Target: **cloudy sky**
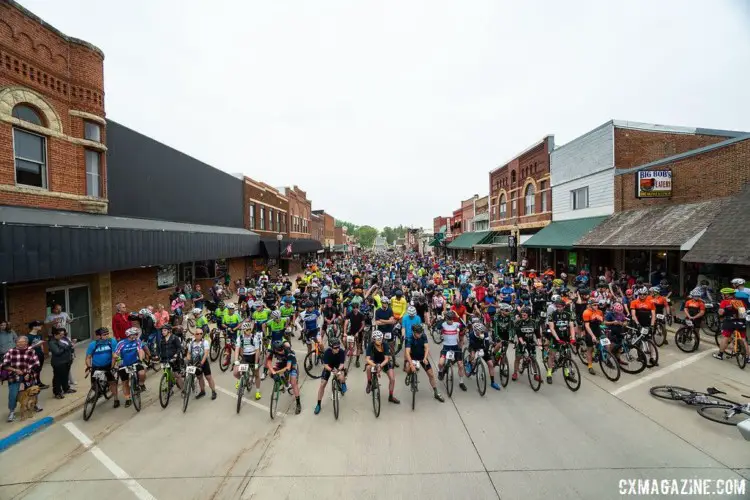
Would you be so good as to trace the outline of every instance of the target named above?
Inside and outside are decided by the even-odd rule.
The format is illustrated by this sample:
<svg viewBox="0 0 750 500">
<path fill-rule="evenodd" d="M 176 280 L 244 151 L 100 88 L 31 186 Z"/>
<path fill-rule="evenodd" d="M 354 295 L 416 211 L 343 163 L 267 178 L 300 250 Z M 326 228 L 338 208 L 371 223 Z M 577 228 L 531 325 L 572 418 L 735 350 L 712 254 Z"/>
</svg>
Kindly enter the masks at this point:
<svg viewBox="0 0 750 500">
<path fill-rule="evenodd" d="M 273 185 L 299 184 L 318 207 L 357 224 L 431 226 L 434 215 L 447 215 L 467 197 L 488 192 L 488 172 L 551 132 L 560 146 L 612 118 L 664 124 L 750 130 L 750 3 L 746 0 L 515 1 L 507 0 L 287 0 L 262 1 L 132 0 L 125 2 L 93 0 L 19 0 L 25 6 L 67 34 L 89 41 L 104 50 L 107 116 L 227 172 L 240 172 Z"/>
</svg>

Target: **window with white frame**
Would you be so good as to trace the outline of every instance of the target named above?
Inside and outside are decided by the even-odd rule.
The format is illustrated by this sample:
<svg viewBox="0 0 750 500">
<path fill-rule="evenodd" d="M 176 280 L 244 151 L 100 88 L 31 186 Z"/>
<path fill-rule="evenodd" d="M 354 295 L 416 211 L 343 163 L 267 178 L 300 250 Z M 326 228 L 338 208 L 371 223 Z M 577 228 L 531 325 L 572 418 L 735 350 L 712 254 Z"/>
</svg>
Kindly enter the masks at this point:
<svg viewBox="0 0 750 500">
<path fill-rule="evenodd" d="M 22 128 L 13 127 L 13 140 L 16 180 L 16 184 L 47 188 L 46 142 L 46 137 L 28 131 Z M 19 104 L 12 109 L 12 116 L 20 120 L 39 126 L 45 126 L 40 114 L 30 106 Z"/>
<path fill-rule="evenodd" d="M 259 220 L 260 226 L 260 230 L 265 230 L 265 220 L 266 216 L 265 209 L 264 207 L 260 207 L 260 211 L 259 213 L 260 215 Z"/>
<path fill-rule="evenodd" d="M 571 191 L 571 205 L 573 210 L 577 210 L 587 208 L 589 207 L 588 187 L 584 187 Z"/>
<path fill-rule="evenodd" d="M 255 206 L 254 204 L 250 204 L 249 209 L 249 227 L 251 230 L 255 229 Z"/>
<path fill-rule="evenodd" d="M 535 209 L 535 190 L 533 184 L 529 184 L 525 191 L 525 215 L 530 215 L 534 213 Z"/>
<path fill-rule="evenodd" d="M 511 218 L 516 217 L 517 213 L 518 215 L 517 203 L 517 199 L 513 198 L 511 204 Z"/>
<path fill-rule="evenodd" d="M 540 181 L 539 185 L 541 193 L 541 211 L 543 212 L 547 212 L 548 208 L 547 201 L 547 192 L 543 191 L 546 187 L 546 181 Z"/>
<path fill-rule="evenodd" d="M 502 194 L 499 201 L 499 215 L 500 219 L 505 219 L 507 215 L 507 203 L 505 194 Z"/>
<path fill-rule="evenodd" d="M 268 208 L 268 230 L 273 232 L 274 228 L 274 224 L 273 209 Z"/>
<path fill-rule="evenodd" d="M 87 196 L 99 198 L 102 196 L 101 189 L 102 185 L 101 178 L 101 169 L 100 164 L 101 154 L 97 151 L 86 149 L 85 152 L 86 174 L 86 182 Z"/>
<path fill-rule="evenodd" d="M 97 142 L 101 142 L 101 128 L 99 124 L 89 121 L 84 121 L 84 137 L 85 139 Z"/>
<path fill-rule="evenodd" d="M 276 226 L 276 230 L 277 232 L 281 232 L 281 212 L 278 212 L 277 210 Z"/>
</svg>

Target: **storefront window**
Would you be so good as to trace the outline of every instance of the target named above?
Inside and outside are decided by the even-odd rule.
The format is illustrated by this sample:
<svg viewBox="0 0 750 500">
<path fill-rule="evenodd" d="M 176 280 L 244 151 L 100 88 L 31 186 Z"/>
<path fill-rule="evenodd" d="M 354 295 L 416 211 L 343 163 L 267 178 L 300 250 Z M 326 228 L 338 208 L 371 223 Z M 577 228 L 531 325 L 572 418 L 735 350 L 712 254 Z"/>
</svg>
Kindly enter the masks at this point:
<svg viewBox="0 0 750 500">
<path fill-rule="evenodd" d="M 177 280 L 177 265 L 169 265 L 167 266 L 157 266 L 157 289 L 164 289 L 176 286 Z"/>
</svg>

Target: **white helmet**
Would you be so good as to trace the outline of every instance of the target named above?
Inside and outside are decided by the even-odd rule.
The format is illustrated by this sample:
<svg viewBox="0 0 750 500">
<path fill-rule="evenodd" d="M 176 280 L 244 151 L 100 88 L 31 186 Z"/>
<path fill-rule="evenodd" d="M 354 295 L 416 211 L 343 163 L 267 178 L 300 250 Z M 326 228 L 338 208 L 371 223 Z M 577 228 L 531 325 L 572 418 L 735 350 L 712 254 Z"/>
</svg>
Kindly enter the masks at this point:
<svg viewBox="0 0 750 500">
<path fill-rule="evenodd" d="M 194 316 L 198 316 L 202 314 L 202 309 L 198 308 L 194 308 L 193 310 L 192 308 L 192 313 Z"/>
<path fill-rule="evenodd" d="M 731 283 L 732 285 L 737 286 L 742 286 L 745 284 L 745 280 L 741 278 L 736 278 L 731 281 Z"/>
<path fill-rule="evenodd" d="M 413 306 L 409 306 L 406 311 L 409 316 L 414 317 L 417 313 L 416 308 Z"/>
<path fill-rule="evenodd" d="M 127 336 L 136 335 L 140 335 L 141 333 L 141 329 L 136 327 L 132 327 L 126 330 L 126 334 Z"/>
<path fill-rule="evenodd" d="M 551 296 L 551 302 L 555 302 L 561 299 L 561 296 L 556 294 Z"/>
<path fill-rule="evenodd" d="M 695 298 L 700 298 L 702 297 L 702 293 L 699 289 L 695 289 L 690 292 L 690 297 Z"/>
<path fill-rule="evenodd" d="M 278 320 L 281 316 L 280 311 L 276 310 L 275 310 L 271 312 L 271 316 L 274 320 Z"/>
<path fill-rule="evenodd" d="M 236 305 L 234 303 L 230 302 L 226 304 L 226 308 L 228 309 L 232 309 L 232 310 L 236 309 Z"/>
<path fill-rule="evenodd" d="M 378 330 L 374 330 L 372 333 L 371 337 L 373 341 L 382 341 L 383 337 L 383 333 Z"/>
<path fill-rule="evenodd" d="M 390 304 L 390 299 L 387 297 L 382 297 L 381 299 L 381 303 L 384 304 Z"/>
</svg>

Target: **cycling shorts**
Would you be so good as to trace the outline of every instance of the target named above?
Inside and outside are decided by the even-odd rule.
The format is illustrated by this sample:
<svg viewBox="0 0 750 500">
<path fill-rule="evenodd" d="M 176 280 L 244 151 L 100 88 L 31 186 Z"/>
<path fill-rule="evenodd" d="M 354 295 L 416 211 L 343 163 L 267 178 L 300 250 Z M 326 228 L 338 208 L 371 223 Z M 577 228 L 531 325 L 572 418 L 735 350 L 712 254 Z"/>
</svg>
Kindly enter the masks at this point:
<svg viewBox="0 0 750 500">
<path fill-rule="evenodd" d="M 118 369 L 120 380 L 124 382 L 128 380 L 128 374 L 126 370 L 126 367 L 123 366 Z M 145 368 L 143 364 L 139 362 L 135 364 L 137 373 L 145 370 Z"/>
<path fill-rule="evenodd" d="M 102 367 L 92 366 L 91 368 L 91 372 L 92 374 L 97 371 L 102 371 L 105 373 L 106 379 L 109 382 L 114 382 L 115 378 L 111 368 L 111 364 L 106 366 L 100 366 Z M 92 380 L 93 382 L 93 377 Z"/>
<path fill-rule="evenodd" d="M 452 351 L 456 354 L 454 359 L 457 363 L 463 361 L 463 355 L 460 346 L 456 345 L 457 346 L 443 346 L 440 353 L 440 358 L 445 358 L 448 351 Z"/>
</svg>

